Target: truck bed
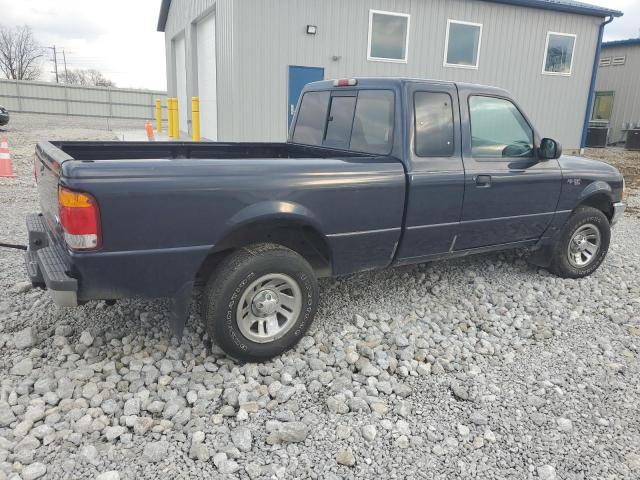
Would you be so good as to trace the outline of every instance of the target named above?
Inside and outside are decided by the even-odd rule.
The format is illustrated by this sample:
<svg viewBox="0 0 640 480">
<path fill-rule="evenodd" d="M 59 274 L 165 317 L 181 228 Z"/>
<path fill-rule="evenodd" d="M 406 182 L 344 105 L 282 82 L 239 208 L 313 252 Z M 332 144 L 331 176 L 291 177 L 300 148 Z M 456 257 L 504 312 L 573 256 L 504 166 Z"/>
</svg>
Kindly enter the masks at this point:
<svg viewBox="0 0 640 480">
<path fill-rule="evenodd" d="M 65 153 L 71 159 L 86 161 L 103 160 L 172 159 L 233 159 L 237 158 L 250 159 L 285 159 L 308 158 L 362 158 L 371 157 L 370 154 L 290 143 L 259 143 L 237 142 L 230 143 L 210 142 L 122 142 L 118 141 L 106 142 L 78 141 L 53 141 L 48 143 Z"/>
</svg>

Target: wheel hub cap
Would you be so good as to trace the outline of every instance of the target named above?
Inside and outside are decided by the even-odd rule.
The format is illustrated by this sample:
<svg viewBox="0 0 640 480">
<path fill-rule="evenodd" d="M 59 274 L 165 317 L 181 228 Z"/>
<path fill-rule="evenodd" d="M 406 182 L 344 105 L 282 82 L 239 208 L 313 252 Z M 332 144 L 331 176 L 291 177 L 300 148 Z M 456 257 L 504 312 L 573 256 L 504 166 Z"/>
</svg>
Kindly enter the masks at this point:
<svg viewBox="0 0 640 480">
<path fill-rule="evenodd" d="M 574 233 L 568 246 L 567 257 L 572 266 L 578 268 L 582 268 L 588 265 L 596 259 L 601 245 L 601 237 L 600 230 L 594 224 L 586 224 L 579 227 Z"/>
<path fill-rule="evenodd" d="M 252 282 L 244 291 L 237 306 L 236 315 L 236 320 L 238 328 L 244 337 L 251 341 L 258 343 L 266 343 L 274 341 L 284 336 L 290 329 L 294 327 L 302 311 L 302 292 L 297 282 L 291 277 L 285 274 L 274 274 L 265 275 Z"/>
<path fill-rule="evenodd" d="M 266 317 L 275 313 L 279 303 L 279 299 L 278 294 L 271 290 L 265 289 L 256 294 L 252 301 L 252 309 L 255 315 L 262 317 Z"/>
</svg>

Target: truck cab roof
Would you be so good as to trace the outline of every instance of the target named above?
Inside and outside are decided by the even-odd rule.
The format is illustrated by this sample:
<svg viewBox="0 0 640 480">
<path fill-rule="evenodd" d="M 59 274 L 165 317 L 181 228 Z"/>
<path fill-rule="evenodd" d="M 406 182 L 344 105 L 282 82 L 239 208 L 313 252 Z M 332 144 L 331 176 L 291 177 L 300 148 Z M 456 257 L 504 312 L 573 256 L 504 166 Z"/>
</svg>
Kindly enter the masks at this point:
<svg viewBox="0 0 640 480">
<path fill-rule="evenodd" d="M 332 79 L 309 83 L 304 90 L 337 90 L 350 88 L 353 89 L 376 88 L 399 88 L 404 85 L 410 83 L 420 83 L 426 86 L 456 86 L 459 91 L 465 91 L 477 93 L 484 93 L 502 96 L 511 97 L 506 90 L 496 87 L 478 84 L 409 77 L 354 77 L 346 80 L 355 80 L 357 84 L 340 86 L 336 85 L 337 79 Z"/>
</svg>

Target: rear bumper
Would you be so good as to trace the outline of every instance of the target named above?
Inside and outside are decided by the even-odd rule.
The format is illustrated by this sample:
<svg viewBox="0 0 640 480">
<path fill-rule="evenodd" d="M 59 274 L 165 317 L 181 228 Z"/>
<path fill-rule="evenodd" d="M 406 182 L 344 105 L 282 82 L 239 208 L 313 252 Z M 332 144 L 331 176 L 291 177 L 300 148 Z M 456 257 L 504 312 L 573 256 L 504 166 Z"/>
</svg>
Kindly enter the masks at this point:
<svg viewBox="0 0 640 480">
<path fill-rule="evenodd" d="M 614 211 L 611 220 L 611 225 L 613 226 L 622 217 L 626 208 L 626 204 L 622 202 L 618 202 L 613 205 L 613 207 Z"/>
<path fill-rule="evenodd" d="M 68 266 L 64 259 L 64 254 L 61 248 L 49 239 L 42 215 L 30 214 L 26 219 L 29 241 L 28 249 L 25 254 L 26 270 L 33 285 L 47 287 L 55 303 L 60 306 L 71 307 L 78 305 L 78 281 L 67 274 Z"/>
</svg>

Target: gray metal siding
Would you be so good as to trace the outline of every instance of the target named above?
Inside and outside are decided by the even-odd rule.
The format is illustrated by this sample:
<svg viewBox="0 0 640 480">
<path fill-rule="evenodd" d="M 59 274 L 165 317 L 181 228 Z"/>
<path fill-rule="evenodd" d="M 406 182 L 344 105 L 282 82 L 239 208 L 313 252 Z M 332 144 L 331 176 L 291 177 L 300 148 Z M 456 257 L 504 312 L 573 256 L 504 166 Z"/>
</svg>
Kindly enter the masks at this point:
<svg viewBox="0 0 640 480">
<path fill-rule="evenodd" d="M 238 0 L 172 0 L 165 28 L 165 43 L 167 63 L 167 85 L 169 94 L 175 97 L 176 89 L 175 63 L 172 40 L 183 32 L 186 36 L 187 94 L 188 98 L 197 95 L 197 56 L 195 50 L 196 23 L 206 15 L 214 13 L 216 17 L 217 102 L 218 108 L 218 135 L 221 140 L 233 139 L 236 134 L 234 127 L 235 108 L 234 103 L 233 74 L 234 66 L 233 61 L 234 43 L 233 39 L 234 29 L 233 19 L 234 15 L 234 3 Z M 190 104 L 186 106 L 189 112 L 189 131 L 191 118 Z M 187 130 L 187 126 L 180 125 L 182 130 Z"/>
<path fill-rule="evenodd" d="M 219 71 L 226 71 L 230 94 L 218 96 L 228 103 L 218 111 L 218 120 L 221 130 L 228 122 L 234 127 L 220 132 L 220 140 L 285 140 L 287 131 L 288 65 L 324 66 L 326 78 L 362 76 L 409 76 L 495 85 L 509 90 L 532 119 L 542 134 L 558 139 L 567 150 L 579 147 L 600 18 L 470 0 L 267 0 L 233 0 L 233 14 L 223 19 L 234 23 L 225 27 L 232 30 L 233 45 L 218 45 Z M 367 61 L 368 22 L 370 9 L 411 14 L 407 64 Z M 471 70 L 443 66 L 447 18 L 483 24 L 479 68 Z M 570 77 L 541 74 L 547 31 L 577 34 L 572 73 Z M 177 32 L 175 12 L 181 4 L 189 4 L 189 9 L 199 2 L 173 1 L 166 31 Z M 318 35 L 305 35 L 306 24 L 318 25 Z M 334 62 L 332 56 L 341 56 Z"/>
<path fill-rule="evenodd" d="M 601 58 L 627 55 L 625 65 L 600 67 L 598 71 L 596 91 L 614 91 L 614 98 L 610 127 L 609 142 L 620 141 L 623 137 L 622 129 L 624 123 L 640 123 L 640 45 L 605 48 L 601 50 Z"/>
</svg>

